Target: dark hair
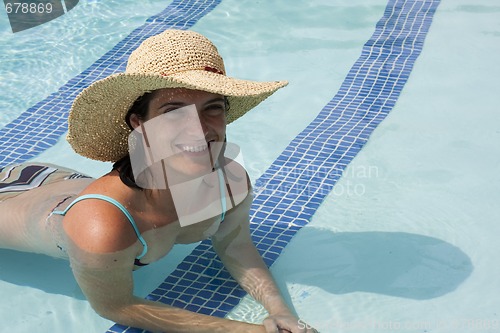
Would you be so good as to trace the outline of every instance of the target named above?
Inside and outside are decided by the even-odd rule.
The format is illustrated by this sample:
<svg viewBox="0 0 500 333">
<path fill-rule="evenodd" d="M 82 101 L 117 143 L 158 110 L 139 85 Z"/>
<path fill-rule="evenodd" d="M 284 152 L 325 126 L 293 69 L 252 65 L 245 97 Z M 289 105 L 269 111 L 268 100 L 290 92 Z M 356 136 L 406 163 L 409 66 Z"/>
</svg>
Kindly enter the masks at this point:
<svg viewBox="0 0 500 333">
<path fill-rule="evenodd" d="M 129 187 L 138 189 L 143 190 L 140 186 L 136 184 L 133 172 L 129 155 L 128 154 L 122 158 L 114 163 L 112 169 L 118 171 L 121 180 L 125 185 Z M 136 99 L 127 113 L 125 117 L 125 120 L 130 129 L 133 130 L 133 128 L 130 123 L 130 118 L 132 114 L 136 114 L 138 118 L 142 120 L 146 118 L 148 110 L 149 104 L 153 96 L 153 92 L 147 92 Z M 219 166 L 224 159 L 225 143 L 228 141 L 224 137 L 224 144 L 222 148 L 221 152 L 219 156 Z M 224 96 L 226 114 L 230 107 L 228 98 Z"/>
<path fill-rule="evenodd" d="M 137 115 L 139 119 L 143 120 L 146 116 L 148 111 L 149 104 L 153 96 L 153 92 L 146 92 L 146 93 L 137 98 L 127 113 L 125 117 L 125 120 L 130 129 L 133 130 L 133 128 L 130 123 L 130 118 L 132 114 L 136 114 Z"/>
</svg>

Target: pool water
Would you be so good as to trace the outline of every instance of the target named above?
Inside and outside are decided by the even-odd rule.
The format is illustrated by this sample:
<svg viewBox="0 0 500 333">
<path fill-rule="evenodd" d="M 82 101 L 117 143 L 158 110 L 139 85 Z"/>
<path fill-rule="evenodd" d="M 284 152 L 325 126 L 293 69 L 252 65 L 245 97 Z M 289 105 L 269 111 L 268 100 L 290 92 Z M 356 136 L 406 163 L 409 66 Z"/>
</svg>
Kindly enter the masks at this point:
<svg viewBox="0 0 500 333">
<path fill-rule="evenodd" d="M 443 0 L 439 5 L 422 51 L 393 110 L 378 127 L 311 220 L 293 239 L 272 267 L 277 282 L 304 321 L 325 332 L 500 332 L 498 324 L 500 266 L 495 258 L 500 249 L 495 236 L 499 234 L 500 156 L 497 152 L 500 139 L 498 106 L 500 33 L 500 9 L 493 1 Z M 241 146 L 247 169 L 252 180 L 258 179 L 295 136 L 308 125 L 337 91 L 384 11 L 387 1 L 374 0 L 342 1 L 266 2 L 224 0 L 192 28 L 213 40 L 224 57 L 229 75 L 258 80 L 290 80 L 290 85 L 228 128 L 228 138 Z M 19 114 L 82 71 L 150 16 L 163 10 L 169 3 L 162 1 L 80 1 L 79 5 L 67 14 L 47 24 L 16 34 L 11 33 L 4 12 L 0 10 L 0 125 L 8 124 Z M 0 250 L 0 318 L 3 332 L 105 332 L 113 323 L 98 317 L 88 305 L 71 275 L 67 262 L 35 255 Z M 144 296 L 156 287 L 195 246 L 176 246 L 171 256 L 136 273 L 137 293 Z M 86 160 L 73 153 L 62 137 L 59 142 L 35 159 L 63 165 L 97 176 L 109 170 L 110 165 Z M 228 316 L 233 319 L 259 322 L 266 316 L 265 310 L 248 297 Z"/>
</svg>

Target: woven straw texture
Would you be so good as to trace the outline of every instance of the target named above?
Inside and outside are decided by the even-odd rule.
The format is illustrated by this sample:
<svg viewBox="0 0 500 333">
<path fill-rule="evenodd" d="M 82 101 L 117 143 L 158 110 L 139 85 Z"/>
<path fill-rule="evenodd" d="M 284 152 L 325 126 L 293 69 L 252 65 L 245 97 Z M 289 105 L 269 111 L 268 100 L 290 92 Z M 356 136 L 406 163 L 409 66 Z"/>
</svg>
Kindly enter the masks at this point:
<svg viewBox="0 0 500 333">
<path fill-rule="evenodd" d="M 67 140 L 78 154 L 95 160 L 115 162 L 128 154 L 127 138 L 131 131 L 125 121 L 125 116 L 136 99 L 147 92 L 165 88 L 184 88 L 209 92 L 226 96 L 231 106 L 227 116 L 227 123 L 234 121 L 256 106 L 280 88 L 287 85 L 287 81 L 259 82 L 237 79 L 226 76 L 223 60 L 216 48 L 207 38 L 196 32 L 179 30 L 166 30 L 161 34 L 148 38 L 130 55 L 125 73 L 114 74 L 102 80 L 95 82 L 79 94 L 73 103 L 68 120 L 69 129 Z"/>
</svg>

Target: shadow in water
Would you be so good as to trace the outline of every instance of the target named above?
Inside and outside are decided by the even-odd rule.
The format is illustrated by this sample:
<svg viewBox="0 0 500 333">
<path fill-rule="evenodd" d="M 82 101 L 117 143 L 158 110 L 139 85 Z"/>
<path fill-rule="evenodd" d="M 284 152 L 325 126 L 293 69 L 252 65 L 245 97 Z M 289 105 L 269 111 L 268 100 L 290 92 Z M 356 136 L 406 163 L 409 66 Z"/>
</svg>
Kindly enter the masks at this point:
<svg viewBox="0 0 500 333">
<path fill-rule="evenodd" d="M 0 249 L 0 280 L 20 286 L 27 286 L 45 291 L 49 293 L 65 295 L 79 299 L 85 299 L 73 275 L 68 261 L 63 259 L 58 259 L 43 255 Z"/>
<path fill-rule="evenodd" d="M 82 300 L 86 299 L 78 285 L 74 277 L 68 260 L 58 259 L 43 255 L 0 249 L 0 281 L 4 281 L 19 286 L 25 286 L 41 290 L 48 293 L 64 295 Z M 197 244 L 177 244 L 167 256 L 157 262 L 138 271 L 134 272 L 134 277 L 135 291 L 138 296 L 144 297 L 156 288 L 176 267 L 194 248 Z"/>
<path fill-rule="evenodd" d="M 356 292 L 367 292 L 413 299 L 429 299 L 441 296 L 454 290 L 472 273 L 473 266 L 468 256 L 457 247 L 438 239 L 421 235 L 399 232 L 354 232 L 336 233 L 309 227 L 301 230 L 300 235 L 291 242 L 285 250 L 286 257 L 279 259 L 275 266 L 281 277 L 279 282 L 291 282 L 320 287 L 327 292 L 334 294 L 342 294 Z"/>
<path fill-rule="evenodd" d="M 354 292 L 367 292 L 414 299 L 428 299 L 441 296 L 454 290 L 472 273 L 473 266 L 468 256 L 455 246 L 435 238 L 414 234 L 398 232 L 351 232 L 339 233 L 308 227 L 300 230 L 300 237 L 296 237 L 285 249 L 286 256 L 281 257 L 272 268 L 279 271 L 276 281 L 281 285 L 287 282 L 316 286 L 332 294 L 342 294 Z M 65 295 L 79 299 L 85 299 L 74 278 L 68 261 L 45 256 L 0 249 L 0 280 L 17 285 L 33 287 L 50 293 Z M 166 270 L 159 264 L 160 271 L 157 275 L 163 279 Z M 284 296 L 289 299 L 289 295 Z"/>
</svg>

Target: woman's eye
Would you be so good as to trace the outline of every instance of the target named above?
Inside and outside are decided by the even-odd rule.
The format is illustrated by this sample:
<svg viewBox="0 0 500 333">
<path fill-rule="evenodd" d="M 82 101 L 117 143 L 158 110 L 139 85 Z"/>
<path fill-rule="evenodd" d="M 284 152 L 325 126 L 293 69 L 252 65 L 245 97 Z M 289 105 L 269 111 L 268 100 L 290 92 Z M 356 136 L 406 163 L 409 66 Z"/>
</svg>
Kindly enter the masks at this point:
<svg viewBox="0 0 500 333">
<path fill-rule="evenodd" d="M 225 111 L 224 106 L 220 105 L 211 105 L 206 108 L 205 111 L 206 114 L 212 116 L 217 116 L 223 114 Z"/>
<path fill-rule="evenodd" d="M 172 108 L 163 110 L 162 111 L 161 113 L 164 114 L 170 112 L 171 112 L 177 109 L 178 108 Z"/>
<path fill-rule="evenodd" d="M 164 119 L 168 119 L 172 121 L 176 121 L 181 119 L 186 116 L 186 112 L 181 109 L 177 108 L 168 108 L 161 110 L 161 115 Z"/>
</svg>

